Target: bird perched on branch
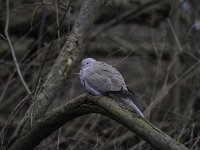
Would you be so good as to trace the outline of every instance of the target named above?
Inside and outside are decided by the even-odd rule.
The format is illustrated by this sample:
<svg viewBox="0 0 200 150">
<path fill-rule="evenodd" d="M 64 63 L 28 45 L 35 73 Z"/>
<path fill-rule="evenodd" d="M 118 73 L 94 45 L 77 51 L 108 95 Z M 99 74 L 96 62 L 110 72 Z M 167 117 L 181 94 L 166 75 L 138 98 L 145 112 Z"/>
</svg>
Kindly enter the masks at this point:
<svg viewBox="0 0 200 150">
<path fill-rule="evenodd" d="M 83 60 L 82 59 L 81 66 L 80 75 L 80 79 L 82 84 L 86 89 L 89 92 L 93 95 L 106 95 L 110 94 L 115 95 L 121 99 L 135 111 L 139 116 L 144 117 L 142 113 L 134 103 L 133 104 L 132 98 L 134 94 L 127 86 L 122 75 L 115 68 L 108 64 L 103 62 L 97 61 L 95 59 L 91 58 L 87 58 Z"/>
</svg>

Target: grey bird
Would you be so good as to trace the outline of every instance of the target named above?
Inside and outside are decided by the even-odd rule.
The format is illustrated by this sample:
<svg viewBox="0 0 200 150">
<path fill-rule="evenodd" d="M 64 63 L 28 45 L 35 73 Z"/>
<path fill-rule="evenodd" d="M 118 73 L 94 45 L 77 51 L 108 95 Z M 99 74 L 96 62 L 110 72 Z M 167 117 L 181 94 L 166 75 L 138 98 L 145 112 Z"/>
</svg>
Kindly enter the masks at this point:
<svg viewBox="0 0 200 150">
<path fill-rule="evenodd" d="M 121 99 L 135 111 L 139 116 L 144 117 L 142 113 L 138 108 L 133 102 L 131 98 L 135 95 L 134 94 L 127 86 L 122 75 L 115 68 L 108 64 L 103 62 L 97 61 L 95 59 L 91 58 L 85 58 L 87 59 L 83 59 L 81 63 L 80 78 L 82 84 L 88 92 L 92 94 L 93 95 L 105 95 L 112 94 L 117 96 Z"/>
</svg>

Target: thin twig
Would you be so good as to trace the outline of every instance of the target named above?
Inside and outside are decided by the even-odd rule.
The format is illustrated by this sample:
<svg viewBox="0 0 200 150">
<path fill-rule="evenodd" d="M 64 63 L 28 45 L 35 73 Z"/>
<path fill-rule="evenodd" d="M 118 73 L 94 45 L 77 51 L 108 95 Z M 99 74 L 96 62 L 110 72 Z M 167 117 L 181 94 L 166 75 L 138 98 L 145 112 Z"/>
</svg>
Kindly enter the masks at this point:
<svg viewBox="0 0 200 150">
<path fill-rule="evenodd" d="M 59 128 L 58 132 L 58 136 L 57 143 L 56 150 L 59 150 L 60 139 L 62 127 L 60 128 Z"/>
<path fill-rule="evenodd" d="M 27 4 L 23 5 L 17 8 L 12 9 L 11 11 L 14 12 L 19 11 L 17 10 L 23 9 L 28 7 L 39 6 L 41 5 L 46 6 L 54 6 L 54 3 L 50 3 L 46 2 L 48 3 L 44 2 L 43 3 L 37 2 L 39 3 Z M 64 11 L 68 10 L 68 7 L 72 5 L 69 3 L 67 3 L 69 4 L 65 6 L 61 5 L 58 5 L 59 8 Z M 3 17 L 4 13 L 3 11 L 2 13 L 0 13 L 0 15 L 2 15 Z"/>
<path fill-rule="evenodd" d="M 116 36 L 117 37 L 113 37 L 112 40 L 123 46 L 124 48 L 130 51 L 127 55 L 118 62 L 113 65 L 113 66 L 117 65 L 121 63 L 126 59 L 133 53 L 135 52 L 136 48 L 131 44 L 127 41 L 122 39 L 121 38 Z"/>
<path fill-rule="evenodd" d="M 37 6 L 34 10 L 34 11 L 31 18 L 31 23 L 30 32 L 32 30 L 34 18 L 35 15 L 39 9 L 40 7 L 41 9 L 41 6 Z"/>
<path fill-rule="evenodd" d="M 2 92 L 1 91 L 0 100 L 0 104 L 1 104 L 4 97 L 5 96 L 9 86 L 15 73 L 15 72 L 16 71 L 12 72 L 13 73 L 9 76 L 7 81 Z"/>
<path fill-rule="evenodd" d="M 0 33 L 0 37 L 5 40 L 7 40 L 6 37 L 1 34 Z"/>
<path fill-rule="evenodd" d="M 132 19 L 137 17 L 143 13 L 146 12 L 156 9 L 154 8 L 161 2 L 157 1 L 152 1 L 154 2 L 150 2 L 145 4 L 141 6 L 136 8 L 137 9 L 132 9 L 120 15 L 116 18 L 112 19 L 112 20 L 105 24 L 94 33 L 90 38 L 90 40 L 94 40 L 96 37 L 100 37 L 98 36 L 103 32 L 104 32 L 110 28 L 110 27 L 114 27 L 113 26 L 118 24 L 131 16 Z"/>
<path fill-rule="evenodd" d="M 178 46 L 179 51 L 182 52 L 183 50 L 181 46 L 180 42 L 177 36 L 173 26 L 169 18 L 168 17 L 167 21 L 172 32 L 174 36 L 176 42 Z"/>
<path fill-rule="evenodd" d="M 12 111 L 5 124 L 0 133 L 0 136 L 3 137 L 4 137 L 4 136 L 6 133 L 8 129 L 11 125 L 14 120 L 19 112 L 23 107 L 26 103 L 27 101 L 31 96 L 32 95 L 28 95 L 18 103 Z M 2 148 L 4 144 L 4 140 L 2 138 L 1 144 L 1 148 Z"/>
<path fill-rule="evenodd" d="M 170 84 L 166 85 L 166 87 L 162 89 L 158 96 L 154 101 L 154 102 L 149 105 L 146 109 L 144 115 L 145 113 L 145 116 L 149 115 L 150 110 L 151 110 L 157 106 L 160 102 L 168 93 L 172 88 L 173 87 L 181 81 L 191 74 L 191 72 L 197 68 L 200 64 L 200 61 L 199 61 L 194 64 L 183 73 L 174 81 Z"/>
<path fill-rule="evenodd" d="M 57 30 L 57 34 L 59 40 L 60 38 L 60 24 L 59 19 L 58 8 L 58 4 L 57 0 L 55 0 L 55 4 L 56 14 L 56 18 Z"/>
<path fill-rule="evenodd" d="M 10 47 L 11 52 L 15 65 L 17 72 L 24 87 L 28 93 L 29 94 L 33 93 L 29 90 L 29 89 L 23 77 L 19 67 L 17 59 L 15 53 L 15 49 L 12 43 L 8 33 L 9 21 L 9 0 L 7 0 L 6 3 L 6 13 L 7 11 L 6 19 L 6 23 L 4 33 L 5 31 L 5 35 L 7 39 L 8 43 Z"/>
</svg>

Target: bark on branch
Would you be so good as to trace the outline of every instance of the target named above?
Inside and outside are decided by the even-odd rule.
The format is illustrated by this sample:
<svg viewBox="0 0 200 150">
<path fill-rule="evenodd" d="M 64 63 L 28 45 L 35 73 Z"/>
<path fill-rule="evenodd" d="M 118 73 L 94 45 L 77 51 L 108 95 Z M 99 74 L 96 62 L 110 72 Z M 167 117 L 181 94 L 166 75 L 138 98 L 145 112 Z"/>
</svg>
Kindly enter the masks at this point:
<svg viewBox="0 0 200 150">
<path fill-rule="evenodd" d="M 31 118 L 33 123 L 44 114 L 49 106 L 52 102 L 57 92 L 60 88 L 62 86 L 63 80 L 65 80 L 67 76 L 78 59 L 80 51 L 81 46 L 82 47 L 84 40 L 85 40 L 89 30 L 90 29 L 97 15 L 100 8 L 104 1 L 98 0 L 88 0 L 83 2 L 79 15 L 67 40 L 63 45 L 59 54 L 52 68 L 48 74 L 46 79 L 42 85 L 41 84 L 40 90 L 37 95 L 35 100 L 32 105 L 27 112 L 27 114 L 23 122 L 25 122 L 25 125 L 22 131 L 22 133 L 30 127 L 30 118 Z M 34 115 L 30 116 L 30 114 Z M 17 134 L 20 135 L 20 133 Z"/>
<path fill-rule="evenodd" d="M 101 0 L 88 0 L 83 2 L 83 4 L 81 8 L 79 16 L 74 24 L 73 28 L 67 40 L 63 46 L 62 47 L 58 57 L 57 58 L 50 72 L 48 73 L 47 78 L 42 86 L 40 91 L 35 101 L 34 112 L 33 120 L 36 120 L 45 113 L 48 107 L 51 103 L 54 98 L 54 97 L 61 85 L 61 84 L 65 78 L 66 79 L 67 75 L 71 70 L 78 58 L 80 52 L 80 48 L 86 38 L 89 29 L 92 25 L 98 12 L 102 2 Z"/>
<path fill-rule="evenodd" d="M 82 94 L 76 98 L 46 114 L 31 127 L 29 131 L 28 131 L 19 138 L 9 149 L 10 150 L 28 149 L 30 150 L 37 146 L 41 141 L 47 137 L 54 131 L 59 128 L 67 122 L 73 119 L 89 113 L 99 113 L 107 116 L 117 121 L 142 138 L 158 149 L 167 150 L 187 150 L 187 148 L 167 135 L 159 129 L 146 120 L 142 118 L 140 118 L 134 113 L 130 110 L 125 107 L 114 100 L 108 97 L 101 96 L 97 97 L 85 94 Z"/>
<path fill-rule="evenodd" d="M 80 53 L 80 49 L 86 39 L 88 32 L 92 25 L 102 5 L 106 0 L 100 1 L 102 0 L 85 0 L 82 5 L 79 15 L 76 20 L 73 26 L 73 28 L 65 43 L 64 43 L 58 56 L 52 68 L 48 74 L 47 77 L 44 82 L 41 86 L 39 91 L 37 94 L 35 99 L 33 103 L 28 110 L 21 123 L 14 133 L 13 137 L 9 143 L 9 147 L 12 143 L 13 145 L 16 139 L 21 137 L 21 134 L 26 133 L 26 129 L 28 131 L 31 126 L 30 124 L 34 123 L 36 121 L 41 117 L 42 117 L 55 97 L 55 96 L 57 92 L 62 86 L 63 80 L 65 80 L 68 74 L 70 73 L 71 69 L 75 64 L 78 59 Z"/>
</svg>

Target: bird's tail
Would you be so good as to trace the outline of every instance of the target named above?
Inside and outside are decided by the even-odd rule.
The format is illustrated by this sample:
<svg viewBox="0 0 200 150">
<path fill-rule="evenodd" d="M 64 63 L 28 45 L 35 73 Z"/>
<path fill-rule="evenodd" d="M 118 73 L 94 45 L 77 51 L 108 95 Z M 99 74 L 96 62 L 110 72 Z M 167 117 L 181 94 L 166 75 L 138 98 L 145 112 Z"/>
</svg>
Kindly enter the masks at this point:
<svg viewBox="0 0 200 150">
<path fill-rule="evenodd" d="M 140 116 L 144 118 L 144 115 L 143 114 L 139 109 L 133 102 L 131 99 L 127 98 L 122 98 L 122 99 L 126 104 L 132 108 L 133 108 L 134 111 Z"/>
</svg>

